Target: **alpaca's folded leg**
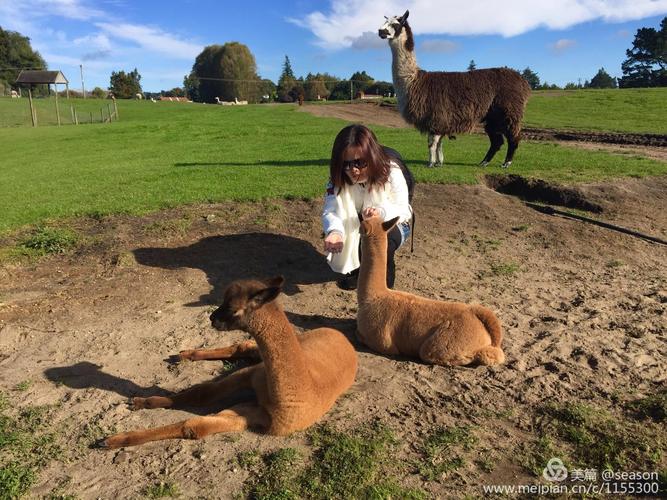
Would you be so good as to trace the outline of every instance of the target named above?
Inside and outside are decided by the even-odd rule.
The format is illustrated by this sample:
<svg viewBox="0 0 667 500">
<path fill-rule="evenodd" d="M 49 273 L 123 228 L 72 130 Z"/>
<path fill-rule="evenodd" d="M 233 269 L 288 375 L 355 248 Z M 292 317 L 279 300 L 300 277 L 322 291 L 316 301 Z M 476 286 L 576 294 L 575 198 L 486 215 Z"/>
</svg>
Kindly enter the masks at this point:
<svg viewBox="0 0 667 500">
<path fill-rule="evenodd" d="M 259 360 L 261 359 L 255 340 L 247 340 L 224 348 L 185 350 L 180 352 L 176 357 L 178 361 L 187 360 L 193 361 L 206 360 L 220 360 L 242 358 L 249 358 Z"/>
<path fill-rule="evenodd" d="M 501 348 L 493 346 L 486 346 L 475 353 L 474 360 L 477 363 L 484 365 L 502 364 L 505 360 L 505 356 Z"/>
<path fill-rule="evenodd" d="M 473 362 L 476 354 L 452 349 L 449 340 L 451 333 L 443 330 L 438 330 L 425 340 L 420 347 L 419 352 L 419 356 L 421 360 L 427 363 L 445 366 L 462 366 L 467 365 Z"/>
<path fill-rule="evenodd" d="M 256 404 L 240 404 L 214 415 L 192 418 L 178 423 L 156 428 L 133 431 L 113 435 L 98 442 L 98 446 L 104 448 L 117 448 L 137 445 L 153 441 L 178 438 L 193 439 L 199 439 L 211 434 L 223 432 L 238 432 L 248 429 L 266 430 L 270 424 L 270 417 L 264 409 Z"/>
<path fill-rule="evenodd" d="M 169 408 L 173 406 L 205 406 L 221 399 L 236 391 L 251 388 L 251 377 L 257 366 L 253 366 L 240 369 L 235 372 L 228 375 L 222 379 L 211 382 L 202 383 L 170 396 L 154 396 L 146 398 L 140 397 L 131 398 L 130 406 L 134 409 L 142 409 Z"/>
</svg>

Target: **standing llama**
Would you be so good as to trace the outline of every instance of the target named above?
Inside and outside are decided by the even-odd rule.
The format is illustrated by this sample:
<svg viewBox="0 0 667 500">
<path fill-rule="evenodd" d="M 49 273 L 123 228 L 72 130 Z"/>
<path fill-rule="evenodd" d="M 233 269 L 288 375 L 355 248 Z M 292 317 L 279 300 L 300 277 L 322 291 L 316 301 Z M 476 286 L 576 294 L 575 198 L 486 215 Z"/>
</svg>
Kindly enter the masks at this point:
<svg viewBox="0 0 667 500">
<path fill-rule="evenodd" d="M 357 293 L 358 300 L 357 333 L 359 340 L 371 349 L 384 354 L 408 356 L 418 358 L 427 363 L 442 365 L 467 365 L 473 363 L 487 365 L 502 363 L 505 357 L 501 347 L 502 333 L 499 321 L 492 311 L 480 305 L 470 305 L 463 303 L 432 300 L 401 291 L 389 290 L 386 285 L 387 234 L 396 223 L 398 217 L 384 223 L 378 216 L 361 222 L 361 263 Z"/>
<path fill-rule="evenodd" d="M 509 167 L 520 140 L 521 123 L 530 88 L 526 80 L 516 71 L 505 68 L 482 69 L 466 72 L 428 72 L 418 68 L 414 51 L 414 41 L 411 29 L 407 22 L 409 10 L 402 17 L 390 17 L 379 30 L 379 37 L 388 40 L 392 53 L 392 74 L 399 110 L 403 118 L 423 133 L 428 133 L 429 155 L 429 167 L 442 165 L 444 160 L 442 148 L 444 136 L 470 132 L 476 124 L 482 123 L 491 143 L 490 147 L 480 165 L 486 166 L 503 144 L 503 135 L 507 138 L 508 148 L 503 168 Z"/>
<path fill-rule="evenodd" d="M 245 341 L 222 349 L 185 351 L 180 354 L 180 359 L 226 359 L 244 357 L 262 360 L 259 364 L 240 369 L 220 380 L 201 384 L 168 397 L 133 398 L 132 404 L 134 409 L 168 408 L 174 406 L 205 406 L 218 401 L 238 390 L 254 390 L 256 401 L 236 405 L 217 414 L 191 418 L 182 422 L 157 428 L 127 432 L 110 436 L 97 443 L 104 448 L 115 448 L 137 445 L 152 441 L 177 438 L 198 439 L 210 434 L 222 432 L 238 432 L 251 429 L 273 435 L 284 435 L 307 428 L 321 418 L 332 406 L 340 395 L 351 386 L 355 378 L 357 366 L 357 353 L 345 336 L 337 330 L 322 328 L 308 331 L 298 336 L 279 305 L 275 302 L 284 281 L 281 276 L 265 281 L 235 281 L 225 290 L 223 304 L 209 316 L 213 326 L 220 331 L 241 329 L 251 334 L 256 341 Z"/>
</svg>

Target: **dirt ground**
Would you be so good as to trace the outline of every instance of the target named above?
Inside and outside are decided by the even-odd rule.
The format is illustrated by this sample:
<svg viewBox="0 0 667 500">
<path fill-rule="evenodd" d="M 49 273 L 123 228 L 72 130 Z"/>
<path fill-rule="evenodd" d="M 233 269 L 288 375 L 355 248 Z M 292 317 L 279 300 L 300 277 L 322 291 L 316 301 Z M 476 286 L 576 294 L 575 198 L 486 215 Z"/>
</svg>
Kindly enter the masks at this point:
<svg viewBox="0 0 667 500">
<path fill-rule="evenodd" d="M 140 217 L 121 216 L 80 220 L 77 227 L 87 241 L 74 255 L 55 256 L 30 264 L 0 267 L 0 389 L 19 405 L 54 405 L 50 418 L 70 443 L 62 461 L 52 462 L 41 474 L 31 496 L 47 495 L 57 483 L 79 498 L 131 498 L 156 481 L 167 478 L 176 482 L 185 497 L 231 498 L 241 490 L 248 473 L 236 463 L 240 452 L 306 446 L 303 432 L 283 439 L 245 433 L 234 440 L 217 434 L 202 441 L 166 441 L 109 452 L 86 447 L 95 439 L 108 433 L 171 423 L 189 417 L 192 412 L 170 409 L 130 411 L 125 403 L 128 397 L 179 390 L 220 375 L 222 362 L 166 363 L 165 359 L 181 350 L 226 345 L 246 337 L 241 332 L 221 333 L 212 329 L 207 318 L 227 283 L 238 278 L 284 275 L 288 283 L 281 301 L 292 323 L 303 329 L 324 325 L 337 328 L 354 340 L 356 294 L 338 289 L 321 253 L 320 202 L 295 201 L 194 206 Z M 492 473 L 483 471 L 470 462 L 442 481 L 426 481 L 415 473 L 407 473 L 404 485 L 422 488 L 437 498 L 482 495 L 480 485 L 530 483 L 536 481 L 516 460 L 522 445 L 536 437 L 531 434 L 534 409 L 545 402 L 579 401 L 612 410 L 616 401 L 650 394 L 667 385 L 667 246 L 570 219 L 538 213 L 517 199 L 483 186 L 417 185 L 414 203 L 417 216 L 414 254 L 406 246 L 397 253 L 397 288 L 433 298 L 480 303 L 494 309 L 504 326 L 506 363 L 497 367 L 447 368 L 380 356 L 358 346 L 360 363 L 355 386 L 324 419 L 335 427 L 354 428 L 379 420 L 396 432 L 403 455 L 413 453 L 412 444 L 434 427 L 469 424 L 479 430 L 477 452 L 495 462 Z M 667 234 L 667 177 L 583 185 L 582 195 L 603 207 L 600 219 L 665 239 Z M 14 388 L 27 380 L 31 384 L 21 392 Z"/>
</svg>

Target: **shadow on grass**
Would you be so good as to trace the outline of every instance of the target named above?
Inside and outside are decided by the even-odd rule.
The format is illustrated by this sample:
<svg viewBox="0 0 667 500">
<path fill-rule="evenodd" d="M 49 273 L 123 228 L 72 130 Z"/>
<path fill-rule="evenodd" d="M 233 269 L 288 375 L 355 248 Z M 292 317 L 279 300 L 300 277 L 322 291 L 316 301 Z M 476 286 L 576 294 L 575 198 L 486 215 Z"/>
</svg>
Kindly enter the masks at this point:
<svg viewBox="0 0 667 500">
<path fill-rule="evenodd" d="M 262 279 L 280 275 L 284 276 L 286 281 L 283 292 L 289 295 L 293 295 L 299 292 L 299 285 L 330 282 L 334 279 L 334 274 L 329 268 L 323 255 L 309 242 L 285 235 L 266 233 L 246 233 L 240 234 L 207 237 L 191 245 L 175 248 L 141 248 L 134 250 L 136 261 L 142 265 L 167 269 L 190 268 L 203 270 L 213 290 L 201 296 L 198 301 L 186 304 L 190 306 L 217 305 L 222 302 L 222 294 L 227 285 L 236 280 L 257 278 Z"/>
<path fill-rule="evenodd" d="M 327 157 L 323 159 L 297 160 L 282 161 L 274 160 L 268 160 L 252 162 L 241 162 L 237 161 L 233 162 L 179 162 L 172 164 L 176 167 L 211 167 L 252 166 L 298 167 L 321 166 L 329 166 L 330 161 Z M 424 159 L 409 159 L 405 162 L 410 168 L 415 167 L 427 167 L 428 161 Z M 446 162 L 443 167 L 436 168 L 446 168 L 452 166 L 478 167 L 478 163 L 472 162 L 468 163 L 456 162 Z M 498 167 L 502 163 L 499 160 Z"/>
<path fill-rule="evenodd" d="M 174 163 L 174 167 L 198 167 L 202 166 L 211 167 L 242 166 L 266 166 L 287 167 L 302 166 L 300 167 L 315 166 L 329 166 L 329 159 L 314 159 L 312 160 L 295 160 L 285 161 L 269 160 L 253 162 L 200 162 L 182 162 Z"/>
</svg>

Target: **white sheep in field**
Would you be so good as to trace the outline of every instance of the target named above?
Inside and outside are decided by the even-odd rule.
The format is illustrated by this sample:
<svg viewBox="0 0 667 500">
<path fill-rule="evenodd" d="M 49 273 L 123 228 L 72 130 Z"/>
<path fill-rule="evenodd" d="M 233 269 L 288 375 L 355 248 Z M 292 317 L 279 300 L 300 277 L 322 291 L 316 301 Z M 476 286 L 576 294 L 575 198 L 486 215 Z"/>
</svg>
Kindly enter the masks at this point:
<svg viewBox="0 0 667 500">
<path fill-rule="evenodd" d="M 235 105 L 235 102 L 231 101 L 224 101 L 220 100 L 220 98 L 216 96 L 215 98 L 216 102 L 216 104 L 220 105 L 227 106 Z"/>
<path fill-rule="evenodd" d="M 11 90 L 11 98 L 20 98 L 20 96 L 17 91 L 13 90 Z"/>
</svg>

